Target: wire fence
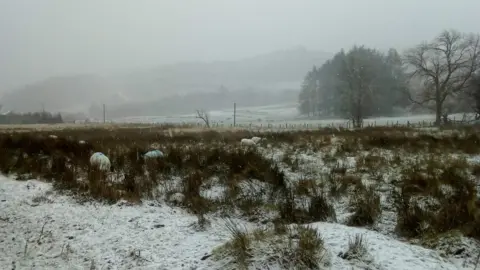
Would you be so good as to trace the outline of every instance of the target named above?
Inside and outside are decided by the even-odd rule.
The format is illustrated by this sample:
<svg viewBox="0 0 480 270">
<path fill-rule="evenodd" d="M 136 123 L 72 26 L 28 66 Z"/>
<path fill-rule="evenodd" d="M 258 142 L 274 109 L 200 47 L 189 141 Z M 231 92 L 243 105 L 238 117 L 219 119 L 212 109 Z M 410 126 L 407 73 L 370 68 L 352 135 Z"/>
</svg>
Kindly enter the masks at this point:
<svg viewBox="0 0 480 270">
<path fill-rule="evenodd" d="M 307 120 L 303 122 L 296 120 L 277 121 L 275 122 L 250 122 L 242 121 L 235 124 L 224 121 L 210 121 L 208 125 L 212 128 L 227 129 L 231 128 L 264 131 L 283 131 L 306 130 L 315 130 L 327 128 L 346 129 L 350 129 L 354 128 L 352 122 L 347 120 Z M 418 128 L 432 128 L 436 126 L 435 121 L 431 119 L 426 120 L 404 117 L 406 118 L 393 118 L 390 120 L 385 118 L 381 119 L 364 119 L 362 126 L 362 128 L 375 127 L 388 127 L 393 128 L 397 127 Z M 197 128 L 206 128 L 207 126 L 205 122 L 180 121 L 176 122 L 158 122 L 150 121 L 147 119 L 140 121 L 135 121 L 107 121 L 111 123 L 122 124 L 145 124 L 150 126 L 167 127 L 181 127 L 186 128 L 190 127 Z M 461 126 L 466 124 L 469 122 L 464 119 L 458 120 L 454 118 L 448 121 L 449 126 Z"/>
<path fill-rule="evenodd" d="M 248 123 L 236 123 L 234 126 L 233 123 L 215 122 L 210 122 L 209 124 L 210 128 L 228 129 L 230 128 L 254 130 L 260 130 L 264 131 L 271 130 L 277 131 L 282 130 L 286 131 L 303 130 L 315 130 L 327 128 L 346 129 L 350 129 L 354 128 L 351 122 L 347 121 L 336 121 L 330 122 L 326 121 L 318 122 L 299 122 L 297 121 L 293 122 L 287 122 L 267 123 L 256 123 L 252 122 Z M 424 128 L 435 127 L 435 121 L 406 121 L 408 122 L 400 121 L 364 121 L 362 128 L 371 127 L 401 127 Z M 207 127 L 206 123 L 200 122 L 174 122 L 170 123 L 166 122 L 137 122 L 123 121 L 121 122 L 114 122 L 118 124 L 129 124 L 133 125 L 138 124 L 148 124 L 149 126 L 168 127 L 182 127 L 186 128 L 190 127 L 195 128 L 205 128 Z"/>
<path fill-rule="evenodd" d="M 221 128 L 239 128 L 243 129 L 278 130 L 312 130 L 326 128 L 335 128 L 350 129 L 354 127 L 351 122 L 346 121 L 344 122 L 332 122 L 310 123 L 306 122 L 302 123 L 291 123 L 287 122 L 283 123 L 240 123 L 233 126 L 233 124 L 215 123 L 210 123 L 210 127 Z M 374 121 L 372 122 L 364 122 L 361 128 L 370 127 L 402 127 L 423 128 L 434 127 L 436 122 L 432 121 L 408 122 L 394 121 L 382 121 L 380 122 Z M 207 126 L 203 123 L 197 123 L 196 125 L 200 127 Z"/>
</svg>

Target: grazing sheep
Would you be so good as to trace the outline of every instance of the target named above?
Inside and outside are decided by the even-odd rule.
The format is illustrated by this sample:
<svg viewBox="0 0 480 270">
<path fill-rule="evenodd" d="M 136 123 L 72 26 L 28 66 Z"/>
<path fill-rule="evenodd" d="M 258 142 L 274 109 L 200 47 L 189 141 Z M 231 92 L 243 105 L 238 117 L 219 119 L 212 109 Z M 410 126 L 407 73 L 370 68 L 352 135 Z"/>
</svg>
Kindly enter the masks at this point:
<svg viewBox="0 0 480 270">
<path fill-rule="evenodd" d="M 252 146 L 256 144 L 255 141 L 251 140 L 253 139 L 247 139 L 245 138 L 241 140 L 241 145 L 250 146 Z"/>
<path fill-rule="evenodd" d="M 77 143 L 81 144 L 85 144 L 87 143 L 83 140 L 81 140 Z"/>
<path fill-rule="evenodd" d="M 59 137 L 55 135 L 49 135 L 48 137 L 52 139 L 56 139 Z"/>
<path fill-rule="evenodd" d="M 113 171 L 113 167 L 111 165 L 109 158 L 102 153 L 101 152 L 97 152 L 93 154 L 90 159 L 90 165 L 95 168 L 105 172 L 112 171 Z"/>
<path fill-rule="evenodd" d="M 163 158 L 164 156 L 163 152 L 162 152 L 159 150 L 151 150 L 153 151 L 149 151 L 143 155 L 144 159 L 150 159 Z"/>
<path fill-rule="evenodd" d="M 181 193 L 175 193 L 171 195 L 168 200 L 173 203 L 177 204 L 181 204 L 185 199 L 185 195 Z"/>
<path fill-rule="evenodd" d="M 256 143 L 257 143 L 262 140 L 262 138 L 254 136 L 254 137 L 251 138 L 251 140 L 255 142 Z"/>
</svg>

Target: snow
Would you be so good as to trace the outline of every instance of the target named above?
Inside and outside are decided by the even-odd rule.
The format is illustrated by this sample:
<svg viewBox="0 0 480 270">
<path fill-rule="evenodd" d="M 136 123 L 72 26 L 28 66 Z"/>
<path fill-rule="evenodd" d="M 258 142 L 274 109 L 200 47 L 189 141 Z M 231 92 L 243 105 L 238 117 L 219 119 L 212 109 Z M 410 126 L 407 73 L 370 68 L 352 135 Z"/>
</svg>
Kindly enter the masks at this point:
<svg viewBox="0 0 480 270">
<path fill-rule="evenodd" d="M 211 231 L 203 232 L 196 232 L 191 225 L 197 221 L 197 217 L 186 214 L 183 210 L 153 203 L 145 203 L 141 206 L 109 205 L 94 203 L 78 204 L 67 196 L 52 195 L 48 196 L 51 202 L 34 206 L 31 201 L 36 197 L 43 196 L 51 190 L 51 185 L 33 180 L 21 183 L 1 176 L 0 183 L 1 218 L 0 225 L 0 255 L 0 266 L 16 264 L 17 269 L 86 269 L 94 262 L 99 269 L 201 269 L 201 258 L 215 247 L 228 239 L 229 235 L 221 221 L 211 223 Z M 37 241 L 40 237 L 43 224 L 45 225 L 40 245 Z M 26 240 L 28 242 L 26 255 L 24 253 Z M 139 257 L 130 254 L 140 252 Z"/>
<path fill-rule="evenodd" d="M 204 231 L 195 230 L 197 218 L 181 209 L 168 206 L 163 202 L 145 201 L 140 205 L 131 205 L 125 201 L 112 205 L 89 202 L 81 204 L 70 197 L 55 193 L 50 184 L 35 180 L 17 181 L 0 175 L 0 265 L 4 266 L 15 265 L 16 269 L 91 269 L 92 264 L 99 269 L 222 269 L 222 265 L 210 258 L 201 261 L 203 256 L 210 254 L 213 249 L 227 242 L 231 238 L 223 219 L 207 215 L 210 225 Z M 441 258 L 437 252 L 404 242 L 371 230 L 330 223 L 314 223 L 310 225 L 319 231 L 325 242 L 325 246 L 331 257 L 331 269 L 363 269 L 361 263 L 342 259 L 336 255 L 346 251 L 349 239 L 357 234 L 362 234 L 367 243 L 367 248 L 373 259 L 367 269 L 467 269 Z M 251 230 L 259 227 L 254 224 L 232 219 Z"/>
<path fill-rule="evenodd" d="M 264 128 L 289 129 L 289 127 L 311 129 L 328 126 L 346 127 L 349 120 L 343 119 L 325 119 L 321 120 L 303 119 L 299 119 L 297 107 L 297 103 L 290 103 L 288 104 L 281 104 L 265 106 L 249 107 L 237 107 L 236 112 L 236 125 L 241 127 Z M 379 126 L 391 126 L 395 124 L 403 125 L 412 124 L 420 124 L 431 125 L 435 120 L 435 114 L 422 114 L 420 115 L 409 115 L 397 117 L 380 117 L 365 119 L 363 124 L 366 126 L 372 125 Z M 151 116 L 129 117 L 114 119 L 114 122 L 145 123 L 192 123 L 203 124 L 203 122 L 195 117 L 195 112 L 191 114 L 186 114 L 166 116 Z M 209 111 L 210 121 L 221 126 L 231 126 L 233 123 L 233 105 L 231 109 Z M 453 120 L 461 120 L 464 114 L 453 114 L 448 117 Z"/>
<path fill-rule="evenodd" d="M 361 234 L 367 245 L 367 251 L 373 258 L 373 262 L 368 269 L 386 269 L 393 270 L 408 269 L 412 270 L 439 269 L 462 269 L 440 257 L 435 251 L 426 249 L 419 246 L 411 245 L 391 238 L 376 232 L 361 228 L 348 227 L 340 224 L 324 223 L 314 223 L 313 227 L 320 231 L 327 248 L 334 256 L 348 249 L 348 241 L 357 234 Z M 352 266 L 349 261 L 336 258 L 332 264 L 332 269 L 351 269 Z"/>
</svg>

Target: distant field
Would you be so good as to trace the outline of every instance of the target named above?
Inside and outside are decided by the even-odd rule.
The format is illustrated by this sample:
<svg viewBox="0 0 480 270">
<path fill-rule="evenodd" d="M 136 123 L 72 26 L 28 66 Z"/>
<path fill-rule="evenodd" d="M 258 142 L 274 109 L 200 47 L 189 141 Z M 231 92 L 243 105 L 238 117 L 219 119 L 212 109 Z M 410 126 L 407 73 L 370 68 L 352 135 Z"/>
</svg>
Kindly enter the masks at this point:
<svg viewBox="0 0 480 270">
<path fill-rule="evenodd" d="M 15 125 L 0 125 L 0 133 L 11 132 L 21 132 L 44 131 L 78 130 L 87 130 L 98 129 L 107 130 L 130 129 L 149 129 L 149 131 L 154 131 L 156 130 L 164 132 L 173 131 L 174 133 L 185 132 L 198 132 L 206 130 L 206 128 L 202 126 L 192 125 L 182 125 L 160 124 L 136 123 L 105 123 L 107 124 L 99 123 L 79 124 L 67 123 L 60 124 L 44 124 L 22 125 L 21 124 Z M 219 132 L 226 131 L 233 131 L 241 128 L 221 127 L 213 127 L 212 129 Z"/>
<path fill-rule="evenodd" d="M 351 126 L 348 120 L 344 119 L 325 119 L 321 120 L 307 119 L 299 119 L 296 104 L 280 104 L 266 106 L 237 108 L 236 115 L 236 128 L 241 129 L 268 130 L 280 131 L 281 130 L 307 130 L 316 129 L 324 127 L 337 127 L 350 128 Z M 187 132 L 196 132 L 205 128 L 204 121 L 196 118 L 194 113 L 190 114 L 166 116 L 154 116 L 128 117 L 117 119 L 112 119 L 113 123 L 102 124 L 104 123 L 75 124 L 71 123 L 59 124 L 11 125 L 0 125 L 0 132 L 11 131 L 15 130 L 16 132 L 38 130 L 86 129 L 98 128 L 103 129 L 134 128 L 154 128 L 163 129 L 174 128 L 178 131 Z M 432 126 L 436 116 L 432 114 L 423 114 L 398 117 L 381 117 L 366 119 L 364 121 L 364 126 L 392 126 L 396 125 L 401 126 L 414 125 L 418 127 L 427 127 Z M 211 127 L 218 131 L 227 130 L 231 131 L 233 127 L 233 108 L 229 110 L 218 110 L 209 112 Z M 450 116 L 450 120 L 462 120 L 463 114 L 455 114 Z"/>
<path fill-rule="evenodd" d="M 292 129 L 313 129 L 321 127 L 333 126 L 340 127 L 349 127 L 349 121 L 345 119 L 325 119 L 321 120 L 303 119 L 299 119 L 296 104 L 281 104 L 277 105 L 273 105 L 257 107 L 237 107 L 236 116 L 236 126 L 244 128 Z M 411 124 L 425 126 L 431 125 L 435 120 L 435 114 L 423 114 L 421 115 L 414 115 L 398 117 L 380 117 L 367 119 L 363 120 L 366 126 L 381 126 L 404 125 Z M 177 123 L 203 125 L 203 123 L 200 119 L 196 119 L 194 113 L 191 114 L 164 116 L 127 117 L 119 119 L 115 119 L 114 122 L 121 123 Z M 223 127 L 229 127 L 233 126 L 233 108 L 226 110 L 218 110 L 209 112 L 211 122 L 214 126 Z M 463 114 L 454 114 L 449 117 L 453 120 L 462 120 Z"/>
</svg>

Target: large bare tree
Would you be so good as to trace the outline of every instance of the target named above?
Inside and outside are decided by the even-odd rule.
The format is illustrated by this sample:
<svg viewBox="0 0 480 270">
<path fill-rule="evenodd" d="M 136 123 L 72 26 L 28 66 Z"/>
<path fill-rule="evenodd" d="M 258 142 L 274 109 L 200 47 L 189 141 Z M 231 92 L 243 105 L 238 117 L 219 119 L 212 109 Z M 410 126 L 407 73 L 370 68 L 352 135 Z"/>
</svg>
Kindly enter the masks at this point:
<svg viewBox="0 0 480 270">
<path fill-rule="evenodd" d="M 480 67 L 480 35 L 466 34 L 453 30 L 445 30 L 431 42 L 421 44 L 407 51 L 404 56 L 404 62 L 409 72 L 410 78 L 420 79 L 423 83 L 422 89 L 415 95 L 408 93 L 411 101 L 420 105 L 430 107 L 435 111 L 436 117 L 436 125 L 440 125 L 442 121 L 442 116 L 445 120 L 448 113 L 444 105 L 446 100 L 454 98 L 459 94 L 467 89 L 472 77 Z"/>
</svg>

